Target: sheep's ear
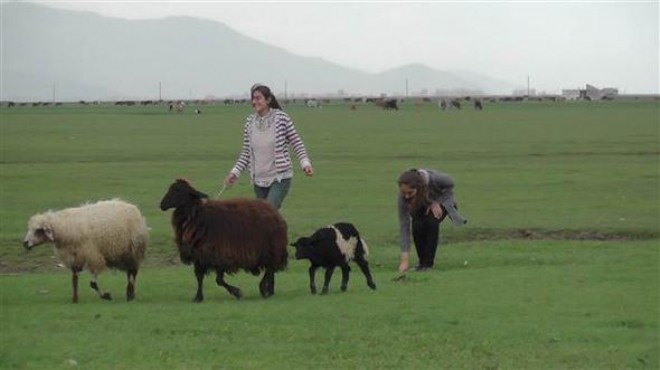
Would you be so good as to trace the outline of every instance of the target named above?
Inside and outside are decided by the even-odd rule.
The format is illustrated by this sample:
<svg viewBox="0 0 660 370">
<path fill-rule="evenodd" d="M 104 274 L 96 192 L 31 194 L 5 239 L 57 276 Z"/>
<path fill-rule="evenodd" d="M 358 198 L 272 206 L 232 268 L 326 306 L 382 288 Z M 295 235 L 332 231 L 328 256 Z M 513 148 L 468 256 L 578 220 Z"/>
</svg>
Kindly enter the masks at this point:
<svg viewBox="0 0 660 370">
<path fill-rule="evenodd" d="M 210 197 L 206 194 L 202 192 L 195 190 L 194 191 L 194 195 L 197 197 L 201 199 L 206 199 Z"/>
<path fill-rule="evenodd" d="M 302 237 L 298 239 L 293 243 L 290 245 L 296 248 L 299 248 L 304 246 L 309 245 L 309 238 L 307 237 Z"/>
<path fill-rule="evenodd" d="M 51 227 L 46 227 L 43 229 L 44 233 L 49 241 L 53 242 L 54 240 L 54 233 Z"/>
</svg>

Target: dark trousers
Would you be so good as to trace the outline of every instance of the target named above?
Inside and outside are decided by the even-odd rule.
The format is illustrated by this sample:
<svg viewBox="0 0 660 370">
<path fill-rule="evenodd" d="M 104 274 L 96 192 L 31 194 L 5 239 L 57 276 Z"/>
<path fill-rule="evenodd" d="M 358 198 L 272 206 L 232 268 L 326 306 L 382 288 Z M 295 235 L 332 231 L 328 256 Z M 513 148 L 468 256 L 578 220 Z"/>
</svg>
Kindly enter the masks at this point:
<svg viewBox="0 0 660 370">
<path fill-rule="evenodd" d="M 443 216 L 439 219 L 435 218 L 432 212 L 426 212 L 428 207 L 422 207 L 412 215 L 412 229 L 413 239 L 418 257 L 420 267 L 433 267 L 436 253 L 439 241 L 440 224 L 445 218 L 447 212 L 443 209 Z"/>
</svg>

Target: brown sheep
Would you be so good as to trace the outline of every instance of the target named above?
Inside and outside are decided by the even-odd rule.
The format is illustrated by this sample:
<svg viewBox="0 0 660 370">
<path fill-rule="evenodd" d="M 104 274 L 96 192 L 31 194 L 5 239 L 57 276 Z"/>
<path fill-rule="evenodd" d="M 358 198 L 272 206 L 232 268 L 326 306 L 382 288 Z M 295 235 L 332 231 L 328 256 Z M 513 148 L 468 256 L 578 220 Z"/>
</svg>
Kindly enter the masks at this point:
<svg viewBox="0 0 660 370">
<path fill-rule="evenodd" d="M 277 210 L 265 201 L 249 199 L 217 200 L 207 200 L 207 195 L 194 189 L 188 181 L 179 178 L 170 187 L 160 204 L 161 211 L 173 208 L 172 221 L 176 242 L 182 262 L 193 265 L 198 284 L 195 302 L 202 302 L 204 298 L 202 289 L 204 276 L 212 270 L 217 272 L 216 282 L 239 300 L 242 295 L 240 289 L 224 282 L 224 273 L 232 274 L 242 269 L 255 275 L 265 272 L 259 286 L 262 297 L 266 298 L 274 294 L 274 274 L 287 266 L 287 224 Z"/>
</svg>

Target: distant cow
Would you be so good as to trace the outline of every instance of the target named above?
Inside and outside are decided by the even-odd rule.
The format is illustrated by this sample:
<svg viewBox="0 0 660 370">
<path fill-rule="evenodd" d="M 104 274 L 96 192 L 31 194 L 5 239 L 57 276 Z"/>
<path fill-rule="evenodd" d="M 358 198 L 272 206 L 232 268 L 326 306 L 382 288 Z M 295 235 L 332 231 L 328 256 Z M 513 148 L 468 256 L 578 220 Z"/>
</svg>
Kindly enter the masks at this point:
<svg viewBox="0 0 660 370">
<path fill-rule="evenodd" d="M 383 105 L 383 109 L 388 110 L 399 110 L 396 99 L 388 99 L 390 100 L 385 100 Z"/>
<path fill-rule="evenodd" d="M 306 106 L 312 108 L 320 108 L 321 106 L 320 102 L 318 100 L 312 99 L 310 99 L 306 101 Z"/>
<path fill-rule="evenodd" d="M 459 110 L 461 109 L 461 104 L 459 100 L 455 99 L 454 99 L 450 102 L 453 107 Z"/>
<path fill-rule="evenodd" d="M 184 111 L 185 107 L 185 102 L 181 101 L 177 103 L 175 107 L 177 113 L 182 113 Z"/>
<path fill-rule="evenodd" d="M 483 110 L 483 108 L 481 100 L 475 98 L 474 105 L 475 110 Z"/>
</svg>

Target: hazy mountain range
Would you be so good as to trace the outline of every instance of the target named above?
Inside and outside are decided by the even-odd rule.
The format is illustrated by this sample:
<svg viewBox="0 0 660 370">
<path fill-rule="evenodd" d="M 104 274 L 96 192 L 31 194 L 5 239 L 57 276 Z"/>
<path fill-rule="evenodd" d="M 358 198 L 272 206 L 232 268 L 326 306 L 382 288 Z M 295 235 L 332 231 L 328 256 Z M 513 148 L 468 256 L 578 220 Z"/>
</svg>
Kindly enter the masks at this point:
<svg viewBox="0 0 660 370">
<path fill-rule="evenodd" d="M 484 93 L 493 94 L 510 93 L 516 87 L 504 81 L 470 72 L 443 72 L 418 64 L 404 66 L 376 74 L 365 72 L 315 58 L 303 57 L 245 36 L 218 22 L 188 17 L 173 17 L 154 20 L 128 20 L 101 16 L 93 13 L 62 10 L 30 3 L 0 3 L 2 13 L 1 32 L 1 100 L 29 101 L 33 100 L 51 101 L 142 99 L 164 99 L 245 96 L 254 82 L 268 83 L 279 96 L 337 94 L 340 90 L 347 96 L 370 95 L 398 95 L 441 92 L 447 94 Z"/>
</svg>

